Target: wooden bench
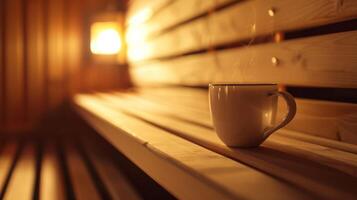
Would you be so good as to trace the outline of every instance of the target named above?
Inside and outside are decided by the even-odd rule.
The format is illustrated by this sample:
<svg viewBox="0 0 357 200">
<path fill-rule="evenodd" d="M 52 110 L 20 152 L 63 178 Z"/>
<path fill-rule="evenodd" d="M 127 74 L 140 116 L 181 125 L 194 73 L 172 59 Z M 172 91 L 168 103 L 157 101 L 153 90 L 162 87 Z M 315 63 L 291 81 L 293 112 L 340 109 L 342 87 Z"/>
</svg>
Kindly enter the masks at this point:
<svg viewBox="0 0 357 200">
<path fill-rule="evenodd" d="M 357 2 L 352 0 L 338 1 L 322 1 L 303 0 L 299 1 L 265 0 L 236 1 L 230 0 L 186 0 L 146 2 L 135 0 L 130 3 L 127 21 L 128 58 L 132 79 L 137 87 L 129 90 L 76 95 L 74 101 L 75 108 L 107 141 L 176 197 L 180 199 L 356 199 L 357 195 L 357 59 L 356 27 L 357 13 Z M 285 128 L 274 134 L 258 148 L 249 149 L 229 148 L 219 140 L 213 128 L 208 107 L 207 85 L 212 82 L 268 82 L 278 83 L 281 89 L 289 91 L 296 95 L 298 110 L 295 119 Z M 279 110 L 284 110 L 284 105 L 279 104 Z"/>
</svg>

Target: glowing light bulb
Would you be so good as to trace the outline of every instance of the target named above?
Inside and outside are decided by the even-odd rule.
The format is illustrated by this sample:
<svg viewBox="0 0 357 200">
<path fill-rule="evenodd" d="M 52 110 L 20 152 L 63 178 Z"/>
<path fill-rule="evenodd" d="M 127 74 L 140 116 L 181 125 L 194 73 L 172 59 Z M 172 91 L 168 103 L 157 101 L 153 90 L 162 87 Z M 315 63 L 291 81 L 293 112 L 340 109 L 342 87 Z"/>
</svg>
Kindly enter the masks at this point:
<svg viewBox="0 0 357 200">
<path fill-rule="evenodd" d="M 91 29 L 91 37 L 90 48 L 92 53 L 95 54 L 110 55 L 117 54 L 120 52 L 122 44 L 120 33 L 120 31 L 119 24 L 115 22 L 97 22 L 92 24 Z"/>
</svg>

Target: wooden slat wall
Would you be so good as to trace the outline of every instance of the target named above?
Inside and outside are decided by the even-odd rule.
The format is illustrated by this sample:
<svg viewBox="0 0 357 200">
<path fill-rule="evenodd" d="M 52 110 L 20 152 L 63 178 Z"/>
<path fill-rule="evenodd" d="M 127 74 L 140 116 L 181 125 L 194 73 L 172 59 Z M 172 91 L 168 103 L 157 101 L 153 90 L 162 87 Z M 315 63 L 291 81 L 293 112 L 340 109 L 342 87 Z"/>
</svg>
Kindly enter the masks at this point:
<svg viewBox="0 0 357 200">
<path fill-rule="evenodd" d="M 1 0 L 0 27 L 0 100 L 0 131 L 11 132 L 18 132 L 28 130 L 39 122 L 44 113 L 55 109 L 79 91 L 87 91 L 109 89 L 123 85 L 127 80 L 126 71 L 117 66 L 93 65 L 90 59 L 87 41 L 89 33 L 89 27 L 88 20 L 97 10 L 105 6 L 106 2 L 98 0 L 87 1 L 81 0 Z M 97 75 L 95 79 L 89 77 L 88 68 L 91 73 Z M 102 77 L 106 77 L 104 82 Z"/>
<path fill-rule="evenodd" d="M 355 0 L 342 1 L 344 2 L 319 0 L 318 1 L 304 0 L 297 2 L 293 0 L 282 1 L 280 0 L 273 0 L 269 1 L 263 0 L 257 0 L 253 1 L 245 1 L 217 12 L 213 12 L 209 16 L 197 19 L 190 23 L 186 23 L 162 34 L 158 37 L 140 42 L 135 42 L 128 47 L 128 58 L 134 61 L 163 57 L 180 54 L 190 51 L 194 51 L 206 48 L 211 48 L 215 46 L 252 38 L 259 36 L 267 35 L 279 31 L 288 31 L 293 30 L 337 22 L 357 17 L 357 4 Z M 170 19 L 175 22 L 170 15 L 170 13 L 166 13 L 153 23 L 148 22 L 147 26 L 154 27 L 154 23 L 161 28 L 161 23 L 166 23 L 166 19 Z M 128 30 L 129 36 L 131 32 L 139 31 L 145 35 L 149 28 L 143 28 L 138 30 L 134 26 L 135 30 Z M 181 11 L 176 10 L 176 12 L 192 12 L 191 9 L 184 9 Z M 179 1 L 182 7 L 186 6 L 186 1 Z M 200 12 L 199 5 L 193 6 L 198 9 L 196 12 Z M 269 11 L 274 12 L 269 15 Z"/>
<path fill-rule="evenodd" d="M 356 57 L 357 47 L 357 31 L 344 32 L 287 41 L 277 44 L 271 43 L 259 45 L 255 45 L 249 48 L 235 48 L 209 53 L 186 56 L 168 60 L 144 63 L 133 63 L 133 78 L 138 83 L 164 83 L 192 85 L 203 85 L 215 80 L 219 82 L 225 81 L 256 82 L 271 82 L 298 85 L 314 86 L 337 87 L 357 87 L 357 61 Z M 279 61 L 278 65 L 272 63 L 272 57 L 276 57 Z"/>
<path fill-rule="evenodd" d="M 213 82 L 271 82 L 281 84 L 283 88 L 291 86 L 325 88 L 333 88 L 342 92 L 347 88 L 352 90 L 357 88 L 357 39 L 356 23 L 357 17 L 357 2 L 353 0 L 338 1 L 310 0 L 295 1 L 291 0 L 285 0 L 217 1 L 213 3 L 207 0 L 204 4 L 211 5 L 210 9 L 202 9 L 200 0 L 189 2 L 177 0 L 158 11 L 153 17 L 139 25 L 135 26 L 129 24 L 127 29 L 128 45 L 128 58 L 130 65 L 130 72 L 134 83 L 139 86 L 159 86 L 168 85 L 204 87 Z M 357 140 L 355 103 L 328 103 L 321 101 L 299 100 L 298 104 L 299 114 L 287 128 L 296 130 L 322 137 L 356 144 Z M 141 39 L 137 39 L 136 33 L 140 33 Z M 331 116 L 324 116 L 327 112 Z M 188 8 L 184 7 L 193 4 Z"/>
</svg>

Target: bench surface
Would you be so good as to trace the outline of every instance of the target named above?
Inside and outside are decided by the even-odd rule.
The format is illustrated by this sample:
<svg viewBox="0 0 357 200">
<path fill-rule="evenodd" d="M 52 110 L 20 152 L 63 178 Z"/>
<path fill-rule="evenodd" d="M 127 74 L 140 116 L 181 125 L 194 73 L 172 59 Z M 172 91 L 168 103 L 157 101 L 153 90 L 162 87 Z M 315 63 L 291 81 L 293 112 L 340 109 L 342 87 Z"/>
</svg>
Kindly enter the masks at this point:
<svg viewBox="0 0 357 200">
<path fill-rule="evenodd" d="M 106 139 L 155 180 L 178 198 L 191 199 L 203 198 L 212 199 L 288 199 L 355 199 L 357 195 L 357 147 L 354 145 L 310 135 L 301 132 L 283 129 L 274 134 L 258 148 L 248 149 L 229 148 L 222 143 L 216 135 L 212 126 L 209 114 L 207 92 L 203 90 L 180 88 L 160 89 L 141 89 L 136 91 L 103 93 L 76 96 L 75 101 L 76 108 L 87 121 Z"/>
</svg>

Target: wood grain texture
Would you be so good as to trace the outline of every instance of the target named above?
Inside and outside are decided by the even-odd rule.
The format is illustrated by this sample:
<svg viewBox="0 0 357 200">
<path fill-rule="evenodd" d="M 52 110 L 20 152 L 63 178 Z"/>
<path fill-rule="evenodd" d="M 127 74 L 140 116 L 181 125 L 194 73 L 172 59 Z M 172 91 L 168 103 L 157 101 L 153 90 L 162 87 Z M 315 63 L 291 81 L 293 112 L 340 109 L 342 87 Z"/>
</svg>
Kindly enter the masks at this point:
<svg viewBox="0 0 357 200">
<path fill-rule="evenodd" d="M 128 49 L 129 60 L 135 61 L 163 57 L 173 55 L 178 55 L 186 52 L 207 49 L 211 47 L 265 35 L 270 35 L 278 31 L 287 31 L 322 25 L 350 19 L 357 18 L 357 4 L 354 0 L 342 1 L 330 1 L 320 0 L 316 1 L 304 0 L 297 2 L 292 0 L 284 1 L 274 0 L 270 1 L 260 0 L 254 1 L 246 1 L 211 14 L 208 17 L 200 18 L 191 22 L 178 27 L 151 40 L 138 42 L 131 44 Z M 156 26 L 160 27 L 161 21 L 165 21 L 166 18 L 173 19 L 169 17 L 162 17 L 156 22 Z M 269 16 L 269 10 L 273 10 L 274 16 Z M 147 29 L 139 30 L 139 32 L 145 32 Z M 128 33 L 129 37 L 131 32 L 135 33 L 135 29 Z M 155 25 L 149 24 L 151 28 Z M 196 12 L 201 12 L 198 8 Z"/>
<path fill-rule="evenodd" d="M 6 143 L 1 147 L 0 154 L 0 193 L 3 192 L 4 185 L 8 175 L 9 175 L 10 168 L 15 158 L 15 154 L 18 147 L 17 144 L 12 142 L 13 143 L 10 142 Z"/>
<path fill-rule="evenodd" d="M 153 126 L 138 119 L 131 117 L 104 105 L 98 99 L 84 96 L 79 96 L 75 100 L 83 116 L 93 124 L 100 132 L 106 138 L 117 148 L 127 156 L 135 163 L 168 190 L 179 198 L 232 199 L 241 198 L 258 199 L 263 197 L 268 199 L 303 198 L 309 198 L 309 196 L 299 196 L 301 195 L 309 195 L 300 191 L 295 188 L 265 174 L 201 147 L 181 138 L 175 136 L 166 131 Z M 251 189 L 252 187 L 257 188 L 262 192 L 258 193 Z M 281 191 L 277 193 L 273 191 Z"/>
<path fill-rule="evenodd" d="M 226 50 L 215 53 L 200 54 L 196 55 L 182 57 L 171 60 L 137 64 L 133 64 L 131 71 L 133 76 L 133 80 L 139 85 L 151 84 L 157 84 L 206 85 L 212 82 L 270 82 L 295 85 L 310 86 L 339 87 L 356 88 L 357 84 L 356 57 L 357 45 L 356 41 L 357 31 L 351 31 L 286 41 L 276 44 L 265 44 L 252 46 L 248 48 L 239 48 Z M 279 61 L 278 67 L 271 62 L 272 57 L 276 57 Z"/>
<path fill-rule="evenodd" d="M 43 150 L 44 154 L 43 155 L 41 171 L 40 190 L 40 199 L 48 199 L 59 200 L 66 199 L 66 194 L 64 181 L 63 174 L 58 156 L 57 150 L 54 144 L 48 142 L 45 146 Z"/>
<path fill-rule="evenodd" d="M 227 156 L 238 160 L 253 167 L 264 171 L 274 176 L 276 176 L 316 194 L 324 196 L 323 198 L 328 198 L 322 194 L 326 191 L 331 191 L 328 195 L 332 199 L 342 195 L 347 195 L 354 190 L 347 184 L 341 188 L 332 192 L 329 187 L 338 181 L 340 183 L 331 187 L 336 187 L 340 184 L 345 184 L 346 178 L 337 178 L 342 175 L 339 171 L 349 174 L 353 176 L 357 176 L 357 155 L 331 148 L 284 137 L 279 134 L 273 135 L 263 144 L 262 148 L 256 151 L 237 149 L 237 151 L 227 148 L 218 138 L 212 129 L 203 128 L 202 126 L 198 126 L 189 122 L 172 118 L 171 116 L 153 112 L 145 108 L 145 106 L 135 102 L 130 99 L 126 100 L 122 98 L 115 101 L 109 101 L 108 107 L 112 108 L 116 108 L 137 116 L 141 118 L 166 129 L 178 135 L 212 150 Z M 283 152 L 288 155 L 281 155 L 273 153 L 270 151 Z M 343 187 L 349 187 L 348 192 L 337 191 L 347 189 Z M 306 173 L 311 173 L 310 177 L 305 177 Z M 357 181 L 350 178 L 351 184 Z M 328 168 L 332 168 L 338 171 L 333 172 Z M 263 161 L 269 161 L 269 165 Z M 316 162 L 321 165 L 315 166 Z M 326 178 L 331 175 L 335 177 Z M 321 182 L 317 182 L 314 180 L 320 180 Z M 278 165 L 270 165 L 273 163 Z"/>
<path fill-rule="evenodd" d="M 6 59 L 5 66 L 6 64 L 6 72 L 5 97 L 6 105 L 5 112 L 7 127 L 10 127 L 16 129 L 22 125 L 24 121 L 24 111 L 25 107 L 24 96 L 24 76 L 23 43 L 24 36 L 23 33 L 23 10 L 21 4 L 22 0 L 7 0 L 1 5 L 5 6 L 6 11 L 5 22 L 6 26 L 4 30 L 6 39 L 5 43 Z"/>
<path fill-rule="evenodd" d="M 296 99 L 297 105 L 297 113 L 294 119 L 288 124 L 286 128 L 292 130 L 329 139 L 340 140 L 344 142 L 355 144 L 350 138 L 355 138 L 357 134 L 356 129 L 354 127 L 357 123 L 354 117 L 357 113 L 357 104 L 343 103 L 313 100 Z M 139 90 L 139 94 L 135 94 L 136 98 L 141 98 L 141 101 L 149 101 L 149 103 L 161 107 L 161 111 L 176 113 L 175 116 L 186 116 L 183 118 L 192 120 L 193 122 L 212 127 L 212 123 L 209 117 L 208 93 L 204 90 L 197 90 L 177 88 L 145 89 L 146 88 Z M 279 100 L 279 111 L 281 115 L 286 109 L 285 105 Z M 165 106 L 171 109 L 165 109 Z M 190 114 L 186 113 L 190 110 Z M 175 108 L 179 105 L 177 109 Z"/>
<path fill-rule="evenodd" d="M 75 195 L 75 198 L 81 200 L 97 200 L 101 199 L 100 195 L 92 179 L 87 167 L 86 166 L 77 149 L 76 150 L 73 144 L 67 144 L 65 147 L 67 163 L 68 163 L 69 173 Z"/>
<path fill-rule="evenodd" d="M 199 119 L 201 116 L 194 113 L 189 110 L 186 110 L 182 108 L 178 108 L 173 105 L 169 108 L 165 108 L 163 105 L 161 110 L 152 111 L 151 107 L 141 103 L 141 102 L 135 101 L 131 98 L 128 99 L 124 98 L 110 98 L 106 97 L 107 100 L 111 103 L 110 105 L 114 107 L 120 108 L 139 116 L 143 117 L 147 120 L 152 120 L 161 126 L 165 127 L 169 126 L 170 130 L 171 128 L 170 124 L 174 124 L 178 125 L 174 129 L 175 131 L 188 133 L 192 130 L 196 130 L 196 132 L 204 132 L 205 130 L 196 125 L 191 125 L 186 121 L 186 127 L 183 123 L 177 122 L 176 118 L 180 117 L 181 121 L 186 120 L 191 121 L 188 116 L 194 116 Z M 351 163 L 345 162 L 346 166 L 350 166 L 350 168 L 345 170 L 341 169 L 341 170 L 353 175 L 357 176 L 355 169 L 353 169 L 357 167 L 357 155 L 355 158 L 348 153 L 344 155 L 339 155 L 340 150 L 334 155 L 329 155 L 333 153 L 324 154 L 323 147 L 321 152 L 318 152 L 318 147 L 313 148 L 315 146 L 307 143 L 303 143 L 296 141 L 296 147 L 293 146 L 294 143 L 290 141 L 296 139 L 285 139 L 274 135 L 270 138 L 280 138 L 279 143 L 289 144 L 295 149 L 301 149 L 300 151 L 301 155 L 305 151 L 309 149 L 314 149 L 316 150 L 315 154 L 319 155 L 322 157 L 326 157 L 326 156 L 330 159 L 336 159 L 335 162 L 338 163 L 342 163 L 345 158 L 350 157 Z M 172 113 L 167 110 L 173 110 L 178 113 L 181 109 L 181 113 L 186 115 L 186 118 L 181 116 L 174 115 L 171 117 Z M 329 166 L 331 165 L 328 161 L 324 162 L 322 158 L 317 158 L 317 160 Z M 164 104 L 165 101 L 158 101 L 158 106 Z M 164 116 L 169 117 L 173 118 L 172 120 L 164 119 L 163 120 Z M 215 134 L 213 130 L 212 123 L 211 126 L 211 134 Z M 188 126 L 187 131 L 181 130 Z M 147 112 L 149 115 L 143 115 L 143 112 Z M 119 102 L 121 106 L 116 106 Z M 273 142 L 277 142 L 274 139 Z M 156 114 L 157 116 L 153 116 Z M 160 118 L 160 114 L 162 115 Z M 335 167 L 339 169 L 339 167 Z M 290 151 L 286 150 L 288 152 Z"/>
<path fill-rule="evenodd" d="M 28 200 L 32 199 L 35 183 L 35 148 L 33 144 L 30 143 L 26 145 L 22 151 L 19 159 L 14 170 L 7 189 L 5 193 L 4 199 L 13 200 L 21 199 Z"/>
</svg>

